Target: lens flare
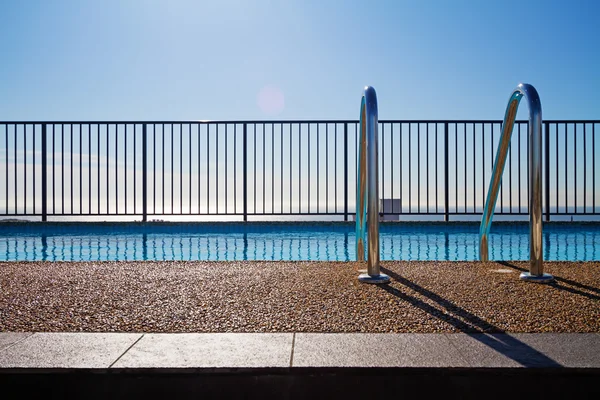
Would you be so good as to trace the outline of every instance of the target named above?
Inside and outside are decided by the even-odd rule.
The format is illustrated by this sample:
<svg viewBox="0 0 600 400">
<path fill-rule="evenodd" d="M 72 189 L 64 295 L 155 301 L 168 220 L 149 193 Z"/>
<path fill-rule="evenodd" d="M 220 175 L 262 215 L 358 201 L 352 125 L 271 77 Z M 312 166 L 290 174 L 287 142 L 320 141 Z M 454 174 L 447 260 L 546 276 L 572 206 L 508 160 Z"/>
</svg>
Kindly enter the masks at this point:
<svg viewBox="0 0 600 400">
<path fill-rule="evenodd" d="M 268 115 L 274 116 L 280 114 L 284 109 L 285 105 L 285 101 L 283 92 L 276 86 L 272 85 L 267 85 L 260 90 L 257 96 L 257 102 L 258 106 L 262 112 Z"/>
</svg>

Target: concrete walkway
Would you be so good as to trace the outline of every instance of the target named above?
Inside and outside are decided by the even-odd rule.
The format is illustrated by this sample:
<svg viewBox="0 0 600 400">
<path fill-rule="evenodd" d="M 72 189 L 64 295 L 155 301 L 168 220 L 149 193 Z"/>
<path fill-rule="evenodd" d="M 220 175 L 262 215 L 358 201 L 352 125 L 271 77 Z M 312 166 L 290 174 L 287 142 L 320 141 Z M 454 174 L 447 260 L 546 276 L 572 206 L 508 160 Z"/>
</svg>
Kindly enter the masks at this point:
<svg viewBox="0 0 600 400">
<path fill-rule="evenodd" d="M 3 399 L 21 398 L 99 399 L 166 398 L 189 399 L 207 398 L 282 399 L 328 398 L 361 399 L 419 398 L 502 399 L 563 398 L 600 399 L 600 333 L 472 334 L 280 333 L 0 333 L 0 386 Z"/>
<path fill-rule="evenodd" d="M 203 368 L 209 369 L 232 368 L 358 367 L 415 368 L 600 368 L 600 334 L 560 333 L 534 334 L 396 334 L 276 333 L 189 333 L 171 334 L 99 333 L 0 333 L 0 369 L 54 369 Z"/>
</svg>

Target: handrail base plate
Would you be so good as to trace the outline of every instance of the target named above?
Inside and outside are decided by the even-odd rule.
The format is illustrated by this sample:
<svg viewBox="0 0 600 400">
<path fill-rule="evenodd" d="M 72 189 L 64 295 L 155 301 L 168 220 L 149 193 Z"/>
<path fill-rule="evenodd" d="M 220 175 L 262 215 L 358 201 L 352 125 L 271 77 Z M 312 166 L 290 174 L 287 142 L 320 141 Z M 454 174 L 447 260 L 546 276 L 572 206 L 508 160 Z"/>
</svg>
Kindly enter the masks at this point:
<svg viewBox="0 0 600 400">
<path fill-rule="evenodd" d="M 537 283 L 547 283 L 552 282 L 554 281 L 554 277 L 550 274 L 544 273 L 541 275 L 533 275 L 529 272 L 524 272 L 520 274 L 520 279 L 525 281 Z"/>
<path fill-rule="evenodd" d="M 374 284 L 383 284 L 388 283 L 390 282 L 390 278 L 388 275 L 380 273 L 381 274 L 375 275 L 370 275 L 366 273 L 364 273 L 359 275 L 358 279 L 360 282 Z"/>
</svg>

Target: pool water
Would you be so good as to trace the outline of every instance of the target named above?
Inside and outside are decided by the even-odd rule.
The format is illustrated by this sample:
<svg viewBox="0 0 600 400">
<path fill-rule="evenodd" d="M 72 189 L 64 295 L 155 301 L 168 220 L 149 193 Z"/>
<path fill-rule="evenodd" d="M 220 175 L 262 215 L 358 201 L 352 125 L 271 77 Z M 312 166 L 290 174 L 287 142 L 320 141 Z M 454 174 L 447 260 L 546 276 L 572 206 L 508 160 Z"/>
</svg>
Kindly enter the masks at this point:
<svg viewBox="0 0 600 400">
<path fill-rule="evenodd" d="M 155 223 L 24 223 L 0 223 L 0 261 L 42 261 L 167 260 L 314 260 L 349 261 L 356 259 L 354 224 L 349 223 Z M 381 260 L 479 260 L 478 239 L 479 223 L 428 223 L 380 223 Z M 545 223 L 543 230 L 544 260 L 600 260 L 600 223 Z M 527 223 L 494 223 L 490 236 L 490 259 L 495 260 L 529 260 L 529 227 Z"/>
</svg>

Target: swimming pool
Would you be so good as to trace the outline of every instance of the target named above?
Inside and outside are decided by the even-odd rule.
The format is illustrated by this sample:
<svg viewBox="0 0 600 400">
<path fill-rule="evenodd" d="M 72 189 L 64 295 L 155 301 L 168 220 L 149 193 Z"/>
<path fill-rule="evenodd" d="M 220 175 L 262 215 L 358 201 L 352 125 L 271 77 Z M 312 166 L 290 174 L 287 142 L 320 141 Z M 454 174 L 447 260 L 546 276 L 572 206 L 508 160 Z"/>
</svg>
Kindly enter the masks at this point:
<svg viewBox="0 0 600 400">
<path fill-rule="evenodd" d="M 354 223 L 252 223 L 6 223 L 0 224 L 0 261 L 44 261 L 165 260 L 315 260 L 348 261 L 356 259 L 355 248 Z M 478 223 L 422 223 L 381 223 L 380 228 L 381 260 L 478 260 Z M 544 228 L 544 260 L 600 260 L 600 223 L 545 223 Z M 494 223 L 490 236 L 490 259 L 495 260 L 529 260 L 528 223 Z"/>
</svg>

